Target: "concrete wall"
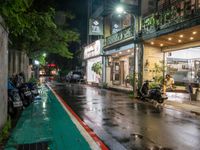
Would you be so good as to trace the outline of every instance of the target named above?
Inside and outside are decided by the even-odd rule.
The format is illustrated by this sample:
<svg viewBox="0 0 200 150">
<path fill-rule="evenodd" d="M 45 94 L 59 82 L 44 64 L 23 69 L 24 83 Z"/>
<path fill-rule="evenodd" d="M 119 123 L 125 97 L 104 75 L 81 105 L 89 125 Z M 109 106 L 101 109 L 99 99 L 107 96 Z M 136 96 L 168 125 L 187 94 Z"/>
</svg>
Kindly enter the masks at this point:
<svg viewBox="0 0 200 150">
<path fill-rule="evenodd" d="M 7 72 L 8 64 L 8 34 L 1 24 L 2 24 L 2 19 L 0 15 L 0 58 L 1 56 L 0 61 L 0 131 L 7 118 L 7 76 L 8 76 Z"/>
<path fill-rule="evenodd" d="M 155 63 L 161 66 L 163 64 L 161 63 L 163 60 L 163 51 L 162 53 L 161 48 L 156 47 L 146 44 L 144 44 L 144 48 L 143 65 L 143 80 L 152 80 L 152 78 L 156 75 L 155 70 Z M 159 74 L 162 75 L 162 74 L 163 73 Z"/>
<path fill-rule="evenodd" d="M 8 67 L 8 75 L 11 76 L 14 74 L 19 74 L 17 73 L 23 72 L 25 75 L 27 81 L 30 77 L 30 73 L 29 58 L 25 52 L 23 52 L 15 50 L 9 50 L 9 54 L 8 61 L 9 62 Z"/>
</svg>

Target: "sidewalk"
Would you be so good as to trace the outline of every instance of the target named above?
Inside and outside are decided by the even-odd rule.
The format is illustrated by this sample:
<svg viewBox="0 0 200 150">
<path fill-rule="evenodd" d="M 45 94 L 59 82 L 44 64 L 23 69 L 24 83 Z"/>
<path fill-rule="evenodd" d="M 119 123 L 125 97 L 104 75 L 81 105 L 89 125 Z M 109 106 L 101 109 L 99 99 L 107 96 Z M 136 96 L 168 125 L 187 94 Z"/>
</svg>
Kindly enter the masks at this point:
<svg viewBox="0 0 200 150">
<path fill-rule="evenodd" d="M 55 96 L 50 90 L 43 86 L 41 94 L 42 99 L 34 101 L 29 107 L 24 110 L 18 122 L 16 127 L 13 131 L 9 140 L 5 148 L 7 150 L 23 149 L 27 149 L 31 148 L 38 146 L 37 150 L 41 149 L 42 146 L 44 149 L 53 150 L 68 150 L 66 149 L 73 150 L 87 150 L 91 149 L 91 147 L 86 140 L 81 134 L 77 127 L 72 121 L 70 117 L 59 102 Z"/>
<path fill-rule="evenodd" d="M 168 99 L 169 100 L 165 101 L 165 107 L 169 108 L 173 108 L 184 111 L 196 114 L 196 115 L 200 115 L 200 101 L 190 101 L 189 98 L 189 94 L 187 93 L 168 93 L 168 95 L 167 93 Z"/>
</svg>

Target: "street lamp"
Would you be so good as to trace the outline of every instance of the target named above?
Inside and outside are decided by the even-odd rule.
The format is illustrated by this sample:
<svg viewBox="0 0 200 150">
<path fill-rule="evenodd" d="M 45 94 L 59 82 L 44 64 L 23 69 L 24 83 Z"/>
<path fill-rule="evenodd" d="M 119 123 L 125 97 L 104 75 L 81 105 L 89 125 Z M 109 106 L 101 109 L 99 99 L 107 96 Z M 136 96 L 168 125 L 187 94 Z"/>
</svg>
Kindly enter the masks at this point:
<svg viewBox="0 0 200 150">
<path fill-rule="evenodd" d="M 135 15 L 130 12 L 128 13 L 133 17 L 134 23 L 134 31 L 133 29 L 134 33 L 134 65 L 133 80 L 133 88 L 134 96 L 138 95 L 137 94 L 136 87 L 136 74 L 137 60 L 137 50 L 135 42 L 136 40 L 136 26 L 137 28 L 136 22 L 137 20 Z M 118 5 L 116 8 L 116 12 L 119 14 L 123 14 L 122 13 L 126 14 L 128 12 L 126 11 L 125 11 L 123 6 L 122 5 Z"/>
<path fill-rule="evenodd" d="M 35 59 L 34 64 L 38 66 L 40 63 L 37 59 L 36 61 Z"/>
<path fill-rule="evenodd" d="M 43 53 L 43 57 L 46 57 L 47 54 L 45 53 Z"/>
</svg>

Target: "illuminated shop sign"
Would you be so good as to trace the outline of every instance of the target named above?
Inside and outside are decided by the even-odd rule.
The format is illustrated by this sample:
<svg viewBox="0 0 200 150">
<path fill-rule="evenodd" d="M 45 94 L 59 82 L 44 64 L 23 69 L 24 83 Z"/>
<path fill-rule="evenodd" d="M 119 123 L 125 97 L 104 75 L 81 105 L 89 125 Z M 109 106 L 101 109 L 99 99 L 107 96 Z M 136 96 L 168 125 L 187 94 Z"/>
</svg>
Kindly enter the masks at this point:
<svg viewBox="0 0 200 150">
<path fill-rule="evenodd" d="M 100 19 L 98 18 L 99 19 L 95 18 L 96 19 L 92 18 L 89 20 L 89 35 L 103 35 L 103 20 L 101 17 Z"/>
<path fill-rule="evenodd" d="M 102 40 L 98 40 L 89 45 L 84 48 L 84 59 L 85 59 L 97 56 L 101 54 L 102 42 L 103 44 Z"/>
</svg>

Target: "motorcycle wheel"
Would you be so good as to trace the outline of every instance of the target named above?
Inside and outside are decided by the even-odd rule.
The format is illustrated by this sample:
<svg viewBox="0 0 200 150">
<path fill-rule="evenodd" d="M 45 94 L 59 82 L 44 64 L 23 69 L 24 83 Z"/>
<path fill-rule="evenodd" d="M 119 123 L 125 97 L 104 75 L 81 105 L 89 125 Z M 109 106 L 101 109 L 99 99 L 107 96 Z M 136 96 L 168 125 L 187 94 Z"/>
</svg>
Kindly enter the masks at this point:
<svg viewBox="0 0 200 150">
<path fill-rule="evenodd" d="M 25 94 L 21 94 L 21 96 L 23 104 L 24 107 L 28 107 L 30 104 L 31 103 L 28 98 L 23 95 Z"/>
<path fill-rule="evenodd" d="M 8 113 L 10 116 L 14 116 L 15 112 L 14 109 L 13 104 L 9 102 L 8 105 Z"/>
</svg>

